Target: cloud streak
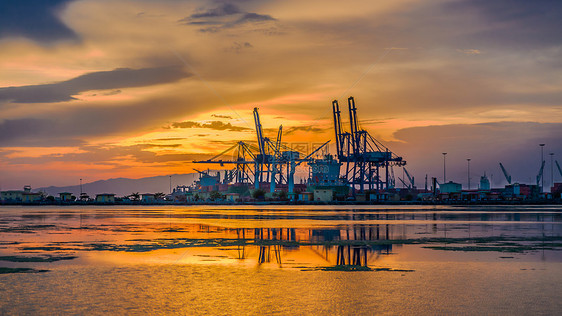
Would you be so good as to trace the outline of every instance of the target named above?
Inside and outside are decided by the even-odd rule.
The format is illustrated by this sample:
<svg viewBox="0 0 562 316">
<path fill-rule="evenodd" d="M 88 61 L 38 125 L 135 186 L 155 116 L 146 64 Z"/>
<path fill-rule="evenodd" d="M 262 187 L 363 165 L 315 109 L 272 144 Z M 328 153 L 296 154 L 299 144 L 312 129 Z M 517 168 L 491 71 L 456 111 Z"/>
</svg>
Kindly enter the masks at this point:
<svg viewBox="0 0 562 316">
<path fill-rule="evenodd" d="M 148 68 L 138 69 L 120 68 L 109 71 L 104 71 L 88 73 L 69 80 L 56 83 L 15 87 L 8 87 L 0 88 L 0 101 L 6 101 L 16 103 L 48 103 L 69 101 L 77 99 L 73 96 L 83 92 L 93 90 L 105 90 L 123 88 L 139 87 L 174 82 L 190 76 L 181 67 L 160 67 L 158 68 Z M 117 94 L 121 92 L 114 90 L 105 95 Z"/>
<path fill-rule="evenodd" d="M 562 43 L 559 31 L 562 27 L 562 2 L 554 0 L 540 0 L 536 1 L 516 0 L 497 0 L 493 1 L 479 0 L 463 0 L 450 3 L 445 6 L 451 12 L 470 12 L 479 15 L 488 25 L 487 30 L 474 32 L 468 36 L 472 41 L 485 42 L 489 44 L 495 44 L 506 45 L 532 49 L 536 46 L 556 46 Z"/>
<path fill-rule="evenodd" d="M 217 32 L 224 29 L 228 29 L 247 24 L 257 24 L 265 22 L 273 22 L 278 20 L 267 14 L 261 14 L 253 12 L 247 12 L 242 10 L 237 6 L 231 3 L 222 3 L 217 6 L 198 13 L 194 13 L 177 21 L 186 25 L 203 26 L 199 30 L 202 32 Z"/>
<path fill-rule="evenodd" d="M 220 118 L 228 119 L 232 119 L 232 116 L 224 115 L 214 114 L 210 115 L 213 117 Z"/>
<path fill-rule="evenodd" d="M 75 137 L 73 134 L 65 132 L 63 127 L 48 119 L 26 118 L 20 119 L 9 119 L 0 122 L 0 146 L 13 146 L 24 147 L 28 146 L 32 147 L 36 146 L 40 147 L 63 146 L 73 146 L 83 144 L 84 142 Z"/>
<path fill-rule="evenodd" d="M 300 131 L 300 132 L 313 133 L 321 133 L 327 130 L 332 129 L 330 128 L 323 128 L 311 126 L 297 126 L 293 127 L 290 127 L 282 132 L 286 135 L 290 135 Z"/>
<path fill-rule="evenodd" d="M 205 128 L 214 130 L 243 131 L 251 130 L 250 128 L 235 126 L 230 123 L 225 123 L 221 121 L 212 121 L 203 123 L 191 121 L 185 121 L 181 122 L 175 122 L 170 125 L 170 128 Z"/>
</svg>

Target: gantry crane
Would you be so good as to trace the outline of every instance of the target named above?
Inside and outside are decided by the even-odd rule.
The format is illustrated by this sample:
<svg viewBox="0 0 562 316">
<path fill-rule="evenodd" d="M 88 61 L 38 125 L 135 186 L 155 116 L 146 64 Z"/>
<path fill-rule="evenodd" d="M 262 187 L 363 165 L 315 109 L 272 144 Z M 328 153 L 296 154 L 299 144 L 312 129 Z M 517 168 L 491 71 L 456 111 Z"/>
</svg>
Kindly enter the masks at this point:
<svg viewBox="0 0 562 316">
<path fill-rule="evenodd" d="M 193 163 L 216 164 L 223 166 L 226 164 L 233 164 L 235 165 L 234 169 L 230 170 L 226 178 L 237 183 L 253 183 L 254 175 L 254 170 L 250 167 L 255 164 L 256 155 L 254 153 L 256 150 L 255 146 L 249 144 L 242 141 L 239 141 L 222 152 L 207 160 L 203 161 L 193 161 Z M 228 152 L 232 153 L 232 158 L 225 160 L 218 158 L 224 157 Z M 226 179 L 222 183 L 229 183 Z"/>
<path fill-rule="evenodd" d="M 275 142 L 264 136 L 258 108 L 254 108 L 253 112 L 256 131 L 257 147 L 241 141 L 227 149 L 221 153 L 208 160 L 202 161 L 194 161 L 194 163 L 217 163 L 222 166 L 225 164 L 236 164 L 236 168 L 232 171 L 237 176 L 228 178 L 236 179 L 236 183 L 242 183 L 253 184 L 255 189 L 260 188 L 260 183 L 269 183 L 270 187 L 270 192 L 274 192 L 277 184 L 287 184 L 289 193 L 294 192 L 294 176 L 296 168 L 304 162 L 308 162 L 312 160 L 312 156 L 324 147 L 329 141 L 326 142 L 309 154 L 298 152 L 282 144 L 282 127 L 280 125 Z M 218 159 L 226 154 L 227 153 L 236 150 L 237 158 L 233 160 L 224 160 Z M 225 178 L 230 174 L 227 171 Z"/>
<path fill-rule="evenodd" d="M 344 132 L 342 128 L 341 114 L 337 100 L 332 101 L 337 155 L 340 162 L 345 163 L 346 169 L 343 177 L 345 181 L 351 185 L 353 192 L 357 189 L 362 193 L 366 188 L 370 190 L 377 189 L 377 190 L 393 188 L 394 183 L 392 166 L 403 166 L 407 163 L 402 158 L 393 153 L 380 142 L 373 137 L 366 131 L 359 128 L 357 113 L 355 102 L 353 97 L 349 97 L 348 102 L 350 122 L 350 132 Z M 384 179 L 381 174 L 381 169 L 384 170 Z"/>
</svg>

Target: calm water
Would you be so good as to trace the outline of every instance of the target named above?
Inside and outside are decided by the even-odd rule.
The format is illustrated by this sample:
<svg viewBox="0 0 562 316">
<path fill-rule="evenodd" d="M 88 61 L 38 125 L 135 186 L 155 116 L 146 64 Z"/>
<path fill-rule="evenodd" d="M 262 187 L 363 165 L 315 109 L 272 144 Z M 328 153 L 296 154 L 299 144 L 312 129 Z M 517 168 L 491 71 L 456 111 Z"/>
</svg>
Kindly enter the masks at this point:
<svg viewBox="0 0 562 316">
<path fill-rule="evenodd" d="M 559 314 L 562 308 L 562 207 L 501 207 L 360 206 L 174 207 L 88 206 L 84 207 L 0 207 L 0 310 L 0 314 L 237 314 L 511 314 Z"/>
</svg>

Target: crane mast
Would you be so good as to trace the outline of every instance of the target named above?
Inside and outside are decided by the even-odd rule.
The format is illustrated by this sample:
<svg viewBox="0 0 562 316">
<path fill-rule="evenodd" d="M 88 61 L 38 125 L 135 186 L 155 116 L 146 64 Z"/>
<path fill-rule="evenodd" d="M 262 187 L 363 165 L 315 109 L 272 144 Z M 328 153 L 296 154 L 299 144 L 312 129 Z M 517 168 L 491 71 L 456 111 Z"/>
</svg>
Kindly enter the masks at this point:
<svg viewBox="0 0 562 316">
<path fill-rule="evenodd" d="M 415 181 L 414 177 L 410 175 L 410 174 L 404 166 L 403 169 L 410 183 L 411 187 L 411 188 L 415 189 L 416 188 L 415 185 Z"/>
<path fill-rule="evenodd" d="M 538 175 L 536 176 L 537 186 L 540 185 L 541 179 L 542 179 L 545 165 L 545 161 L 543 159 Z"/>
<path fill-rule="evenodd" d="M 359 123 L 355 101 L 353 97 L 348 97 L 349 125 L 349 133 L 342 130 L 341 112 L 337 100 L 332 101 L 336 147 L 338 160 L 345 165 L 345 169 L 342 179 L 351 186 L 353 194 L 357 190 L 362 193 L 365 190 L 381 190 L 388 189 L 393 187 L 394 180 L 392 166 L 404 166 L 406 163 L 403 159 L 392 152 L 380 142 L 373 137 L 366 131 L 359 128 Z"/>
<path fill-rule="evenodd" d="M 511 185 L 512 181 L 511 175 L 509 175 L 509 174 L 506 170 L 501 162 L 499 164 L 502 171 L 509 185 Z"/>
</svg>

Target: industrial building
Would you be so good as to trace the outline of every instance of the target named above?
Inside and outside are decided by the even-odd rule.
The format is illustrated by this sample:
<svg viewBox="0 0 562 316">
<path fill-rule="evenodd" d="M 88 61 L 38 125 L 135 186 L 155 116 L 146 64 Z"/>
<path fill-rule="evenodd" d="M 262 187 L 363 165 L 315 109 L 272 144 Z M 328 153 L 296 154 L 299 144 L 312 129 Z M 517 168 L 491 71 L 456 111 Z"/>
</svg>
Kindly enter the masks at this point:
<svg viewBox="0 0 562 316">
<path fill-rule="evenodd" d="M 31 186 L 26 185 L 22 190 L 16 190 L 0 191 L 0 201 L 3 203 L 21 203 L 26 204 L 37 203 L 41 201 L 43 197 L 42 193 L 35 192 L 31 192 Z"/>
</svg>

